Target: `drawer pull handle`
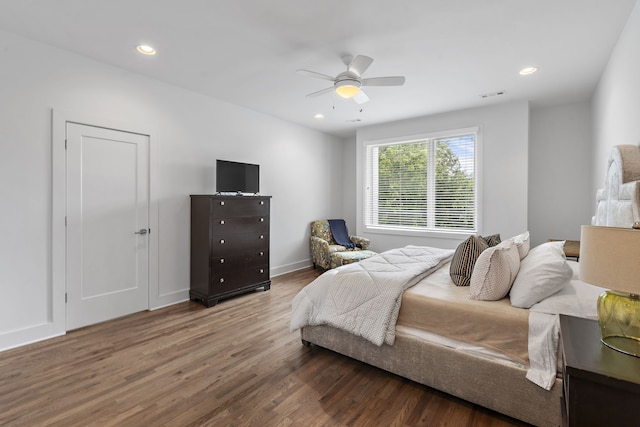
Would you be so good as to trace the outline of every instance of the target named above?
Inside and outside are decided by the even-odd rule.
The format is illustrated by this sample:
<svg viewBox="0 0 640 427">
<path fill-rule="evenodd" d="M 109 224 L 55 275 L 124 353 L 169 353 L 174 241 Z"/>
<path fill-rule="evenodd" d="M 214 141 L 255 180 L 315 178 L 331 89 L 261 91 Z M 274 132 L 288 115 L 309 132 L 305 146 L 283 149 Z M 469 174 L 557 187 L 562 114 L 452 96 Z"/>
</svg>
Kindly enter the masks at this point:
<svg viewBox="0 0 640 427">
<path fill-rule="evenodd" d="M 220 224 L 223 225 L 225 224 L 225 221 L 224 220 L 220 220 Z"/>
<path fill-rule="evenodd" d="M 264 236 L 262 235 L 261 234 L 259 238 L 261 239 L 264 239 Z"/>
<path fill-rule="evenodd" d="M 262 269 L 261 268 L 259 272 L 261 273 L 259 274 L 262 274 L 264 273 L 264 270 Z"/>
<path fill-rule="evenodd" d="M 264 254 L 263 250 L 262 252 L 261 250 L 259 253 L 259 256 L 263 256 Z"/>
<path fill-rule="evenodd" d="M 225 261 L 225 259 L 223 258 L 222 259 L 221 257 L 220 262 L 222 265 Z"/>
<path fill-rule="evenodd" d="M 223 240 L 222 238 L 220 241 L 220 244 L 224 244 L 225 242 L 224 238 Z"/>
<path fill-rule="evenodd" d="M 264 222 L 264 218 L 260 218 L 260 222 Z"/>
<path fill-rule="evenodd" d="M 220 206 L 224 206 L 225 204 L 225 202 L 224 201 L 220 201 Z"/>
<path fill-rule="evenodd" d="M 264 205 L 264 201 L 260 201 L 260 205 Z"/>
<path fill-rule="evenodd" d="M 222 283 L 224 282 L 224 278 L 220 278 L 219 282 L 220 280 L 220 283 Z"/>
</svg>

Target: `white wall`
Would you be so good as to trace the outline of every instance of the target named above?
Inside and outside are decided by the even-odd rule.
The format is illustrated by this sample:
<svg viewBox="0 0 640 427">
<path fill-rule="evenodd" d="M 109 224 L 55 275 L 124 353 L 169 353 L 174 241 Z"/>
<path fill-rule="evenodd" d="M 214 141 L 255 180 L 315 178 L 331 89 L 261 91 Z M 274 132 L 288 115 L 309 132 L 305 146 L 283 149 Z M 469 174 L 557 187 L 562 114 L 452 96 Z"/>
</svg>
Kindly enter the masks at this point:
<svg viewBox="0 0 640 427">
<path fill-rule="evenodd" d="M 467 235 L 461 235 L 451 238 L 417 237 L 365 232 L 362 213 L 364 181 L 363 142 L 415 135 L 452 129 L 480 126 L 480 132 L 480 209 L 481 221 L 479 231 L 481 235 L 500 233 L 503 238 L 508 238 L 527 230 L 528 143 L 529 129 L 529 108 L 527 102 L 514 102 L 500 105 L 470 109 L 365 127 L 358 130 L 355 144 L 356 148 L 357 192 L 356 196 L 357 230 L 358 234 L 371 239 L 373 250 L 380 251 L 409 244 L 433 246 L 447 248 L 455 248 Z"/>
<path fill-rule="evenodd" d="M 576 240 L 580 239 L 580 225 L 589 223 L 595 211 L 595 204 L 591 202 L 594 195 L 591 190 L 591 166 L 592 142 L 590 105 L 587 101 L 573 104 L 532 109 L 530 121 L 529 170 L 529 192 L 528 196 L 529 224 L 532 245 L 540 244 L 550 238 Z"/>
<path fill-rule="evenodd" d="M 592 161 L 593 172 L 592 191 L 592 203 L 595 207 L 596 189 L 604 187 L 608 155 L 612 146 L 623 144 L 640 145 L 640 54 L 640 3 L 636 3 L 634 8 L 613 52 L 597 87 L 592 101 L 593 113 L 594 155 Z"/>
<path fill-rule="evenodd" d="M 158 258 L 150 264 L 157 269 L 154 283 L 149 284 L 158 294 L 170 297 L 154 300 L 169 303 L 188 298 L 189 278 L 189 194 L 211 193 L 215 190 L 214 167 L 216 158 L 257 163 L 261 165 L 261 194 L 273 195 L 271 215 L 271 271 L 274 275 L 310 265 L 308 243 L 310 220 L 342 215 L 343 158 L 344 142 L 340 139 L 118 69 L 4 32 L 0 34 L 0 227 L 0 350 L 65 332 L 64 321 L 55 309 L 63 304 L 52 286 L 52 111 L 79 112 L 105 121 L 153 129 L 152 187 L 156 196 Z"/>
<path fill-rule="evenodd" d="M 349 234 L 356 234 L 357 228 L 357 219 L 358 215 L 356 209 L 357 188 L 356 153 L 356 139 L 354 135 L 353 139 L 345 140 L 343 146 L 343 154 L 345 169 L 343 173 L 344 178 L 343 195 L 343 215 L 348 227 Z"/>
</svg>

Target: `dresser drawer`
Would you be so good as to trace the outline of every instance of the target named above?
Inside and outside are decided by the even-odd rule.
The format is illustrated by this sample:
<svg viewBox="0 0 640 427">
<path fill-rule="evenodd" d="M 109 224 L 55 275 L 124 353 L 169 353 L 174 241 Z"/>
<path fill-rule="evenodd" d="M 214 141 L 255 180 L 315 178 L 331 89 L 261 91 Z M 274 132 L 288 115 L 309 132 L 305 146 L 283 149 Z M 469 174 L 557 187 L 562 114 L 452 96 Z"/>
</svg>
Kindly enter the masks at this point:
<svg viewBox="0 0 640 427">
<path fill-rule="evenodd" d="M 227 235 L 233 233 L 256 233 L 265 234 L 269 232 L 269 216 L 248 216 L 246 217 L 238 217 L 216 218 L 213 220 L 211 225 L 213 234 L 217 236 Z"/>
<path fill-rule="evenodd" d="M 260 198 L 249 196 L 233 196 L 225 198 L 217 198 L 211 200 L 212 206 L 212 218 L 224 218 L 250 216 L 261 216 L 266 217 L 269 213 L 269 199 Z"/>
<path fill-rule="evenodd" d="M 214 258 L 223 257 L 233 252 L 244 253 L 263 251 L 268 251 L 269 247 L 269 234 L 243 233 L 245 234 L 227 234 L 215 236 L 215 237 L 211 244 L 211 253 Z"/>
<path fill-rule="evenodd" d="M 221 293 L 235 290 L 241 287 L 268 281 L 270 278 L 268 265 L 264 265 L 247 269 L 219 274 L 214 273 L 210 285 L 212 293 Z"/>
<path fill-rule="evenodd" d="M 269 261 L 269 253 L 268 249 L 259 249 L 257 250 L 245 250 L 240 253 L 228 254 L 224 254 L 212 258 L 211 263 L 211 268 L 216 274 L 220 273 L 233 271 L 268 265 Z"/>
</svg>

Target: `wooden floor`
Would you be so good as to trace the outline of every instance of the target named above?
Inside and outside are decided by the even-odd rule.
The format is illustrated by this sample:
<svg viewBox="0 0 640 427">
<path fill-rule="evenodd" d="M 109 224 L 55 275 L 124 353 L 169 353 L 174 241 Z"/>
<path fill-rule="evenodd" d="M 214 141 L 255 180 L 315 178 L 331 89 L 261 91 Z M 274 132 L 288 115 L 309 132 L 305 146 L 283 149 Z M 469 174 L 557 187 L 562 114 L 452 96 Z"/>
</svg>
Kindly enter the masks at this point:
<svg viewBox="0 0 640 427">
<path fill-rule="evenodd" d="M 295 294 L 319 273 L 308 269 L 274 278 L 270 292 L 259 291 L 223 301 L 209 309 L 193 302 L 185 302 L 155 311 L 137 314 L 70 332 L 65 336 L 0 353 L 0 426 L 87 426 L 91 425 L 144 426 L 447 426 L 520 426 L 524 424 L 321 348 L 301 346 L 298 332 L 289 333 L 290 305 Z"/>
</svg>

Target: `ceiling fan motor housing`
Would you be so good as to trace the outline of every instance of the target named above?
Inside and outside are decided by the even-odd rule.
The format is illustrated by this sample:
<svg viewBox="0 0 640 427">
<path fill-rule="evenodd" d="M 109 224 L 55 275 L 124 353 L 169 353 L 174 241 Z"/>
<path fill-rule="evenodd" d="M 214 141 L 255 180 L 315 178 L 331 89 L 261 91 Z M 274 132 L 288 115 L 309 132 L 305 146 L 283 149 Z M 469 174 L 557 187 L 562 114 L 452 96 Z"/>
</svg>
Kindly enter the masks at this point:
<svg viewBox="0 0 640 427">
<path fill-rule="evenodd" d="M 360 86 L 361 84 L 361 79 L 359 75 L 352 71 L 344 71 L 336 76 L 335 81 L 336 88 L 339 83 L 346 82 L 341 85 L 350 84 Z"/>
</svg>

